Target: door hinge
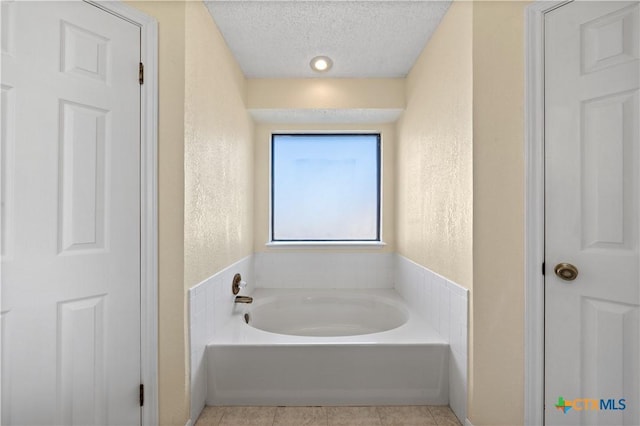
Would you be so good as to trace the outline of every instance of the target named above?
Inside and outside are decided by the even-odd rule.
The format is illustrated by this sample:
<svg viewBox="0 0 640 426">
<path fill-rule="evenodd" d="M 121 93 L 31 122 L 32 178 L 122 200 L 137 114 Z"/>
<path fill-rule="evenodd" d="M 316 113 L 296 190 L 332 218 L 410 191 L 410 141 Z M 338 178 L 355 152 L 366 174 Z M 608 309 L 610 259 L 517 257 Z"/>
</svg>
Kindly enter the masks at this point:
<svg viewBox="0 0 640 426">
<path fill-rule="evenodd" d="M 140 62 L 139 65 L 139 83 L 141 86 L 144 82 L 144 67 L 143 63 Z"/>
<path fill-rule="evenodd" d="M 142 384 L 140 384 L 139 389 L 139 398 L 141 408 L 143 405 L 144 407 L 144 385 Z"/>
<path fill-rule="evenodd" d="M 544 277 L 545 273 L 545 262 L 543 262 L 542 265 L 542 274 Z"/>
</svg>

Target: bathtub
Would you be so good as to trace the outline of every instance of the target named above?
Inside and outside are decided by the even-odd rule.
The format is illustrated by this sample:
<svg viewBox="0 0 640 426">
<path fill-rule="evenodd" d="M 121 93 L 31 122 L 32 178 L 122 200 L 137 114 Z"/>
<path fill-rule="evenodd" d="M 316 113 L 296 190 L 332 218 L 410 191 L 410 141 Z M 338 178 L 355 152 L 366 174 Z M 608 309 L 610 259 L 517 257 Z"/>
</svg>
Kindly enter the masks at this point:
<svg viewBox="0 0 640 426">
<path fill-rule="evenodd" d="M 448 404 L 448 345 L 426 321 L 412 310 L 393 289 L 334 290 L 258 289 L 253 292 L 254 303 L 245 305 L 236 304 L 231 318 L 207 346 L 207 405 L 315 405 Z"/>
<path fill-rule="evenodd" d="M 259 292 L 255 305 L 244 318 L 246 323 L 255 328 L 273 333 L 296 336 L 330 337 L 363 335 L 392 330 L 406 323 L 409 317 L 408 312 L 404 304 L 385 295 L 367 294 L 362 292 L 346 291 L 287 291 L 276 294 L 271 290 L 266 295 L 264 291 Z"/>
</svg>

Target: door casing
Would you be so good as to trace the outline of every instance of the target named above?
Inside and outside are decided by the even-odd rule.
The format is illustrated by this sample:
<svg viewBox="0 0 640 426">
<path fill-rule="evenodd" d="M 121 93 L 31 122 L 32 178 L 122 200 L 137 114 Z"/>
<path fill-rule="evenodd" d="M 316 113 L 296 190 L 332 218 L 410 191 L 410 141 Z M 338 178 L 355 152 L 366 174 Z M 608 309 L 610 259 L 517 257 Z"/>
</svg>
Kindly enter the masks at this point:
<svg viewBox="0 0 640 426">
<path fill-rule="evenodd" d="M 525 158 L 525 248 L 525 279 L 524 356 L 525 360 L 524 419 L 525 425 L 544 425 L 544 276 L 542 271 L 544 259 L 544 215 L 545 211 L 544 162 L 544 28 L 545 14 L 572 1 L 570 0 L 553 1 L 538 1 L 527 7 L 525 19 L 525 118 L 524 152 Z"/>
<path fill-rule="evenodd" d="M 141 257 L 141 375 L 145 388 L 145 402 L 142 408 L 142 425 L 158 425 L 158 327 L 157 323 L 158 305 L 157 290 L 158 286 L 157 271 L 158 262 L 157 207 L 157 119 L 158 105 L 157 70 L 158 30 L 157 21 L 152 17 L 117 0 L 104 1 L 80 0 L 72 1 L 84 1 L 134 24 L 141 29 L 141 61 L 144 65 L 144 83 L 141 87 L 140 136 L 141 150 L 140 167 L 141 179 L 140 183 L 141 229 L 140 243 Z M 0 269 L 0 289 L 2 275 Z"/>
</svg>

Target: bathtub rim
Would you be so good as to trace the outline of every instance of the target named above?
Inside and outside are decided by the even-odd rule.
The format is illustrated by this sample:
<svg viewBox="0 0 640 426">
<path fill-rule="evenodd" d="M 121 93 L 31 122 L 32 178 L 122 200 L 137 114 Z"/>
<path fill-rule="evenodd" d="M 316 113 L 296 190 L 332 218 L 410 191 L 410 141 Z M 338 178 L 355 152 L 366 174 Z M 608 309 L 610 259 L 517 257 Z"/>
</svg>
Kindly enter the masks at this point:
<svg viewBox="0 0 640 426">
<path fill-rule="evenodd" d="M 326 293 L 365 294 L 370 297 L 380 298 L 394 305 L 400 306 L 408 315 L 407 321 L 400 326 L 389 330 L 374 333 L 348 336 L 300 336 L 279 334 L 255 328 L 245 323 L 243 317 L 244 313 L 251 311 L 251 305 L 235 305 L 231 317 L 219 328 L 207 346 L 230 346 L 241 345 L 246 346 L 279 345 L 286 346 L 309 345 L 313 346 L 350 345 L 378 345 L 382 344 L 405 345 L 450 345 L 428 322 L 427 319 L 417 312 L 392 288 L 382 289 L 287 289 L 257 288 L 251 294 L 257 306 L 261 304 L 260 299 L 268 300 L 281 294 L 285 295 L 292 292 L 301 293 L 310 292 L 315 294 Z"/>
<path fill-rule="evenodd" d="M 410 313 L 405 304 L 401 303 L 397 300 L 369 292 L 313 290 L 305 290 L 301 291 L 288 291 L 284 294 L 272 294 L 257 298 L 247 311 L 251 318 L 247 324 L 254 328 L 271 333 L 296 336 L 319 337 L 351 337 L 390 331 L 402 326 L 408 321 Z M 313 307 L 314 303 L 323 304 L 334 300 L 353 305 L 353 308 L 358 309 L 360 302 L 364 302 L 365 318 L 360 324 L 367 325 L 369 318 L 377 316 L 376 309 L 388 309 L 380 314 L 391 317 L 388 323 L 382 322 L 383 326 L 378 330 L 352 334 L 321 335 L 311 334 L 286 333 L 271 329 L 267 324 L 283 322 L 289 318 L 277 318 L 277 311 L 283 306 L 308 303 Z M 302 318 L 301 324 L 315 321 L 312 315 Z M 327 325 L 335 325 L 336 321 L 329 321 Z M 262 325 L 258 327 L 254 322 L 254 318 L 258 319 L 257 323 Z M 336 315 L 342 315 L 340 309 Z M 270 317 L 276 314 L 276 318 Z M 262 321 L 266 321 L 266 327 Z"/>
</svg>

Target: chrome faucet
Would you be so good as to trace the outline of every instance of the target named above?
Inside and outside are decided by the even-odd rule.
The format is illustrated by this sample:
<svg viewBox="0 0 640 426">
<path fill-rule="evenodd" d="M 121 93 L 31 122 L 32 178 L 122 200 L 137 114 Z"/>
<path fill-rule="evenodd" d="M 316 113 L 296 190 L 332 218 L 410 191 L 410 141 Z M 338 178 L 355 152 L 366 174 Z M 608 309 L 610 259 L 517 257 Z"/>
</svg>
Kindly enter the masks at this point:
<svg viewBox="0 0 640 426">
<path fill-rule="evenodd" d="M 239 295 L 235 297 L 234 303 L 244 303 L 249 304 L 253 302 L 253 298 L 249 296 L 243 296 Z"/>
</svg>

